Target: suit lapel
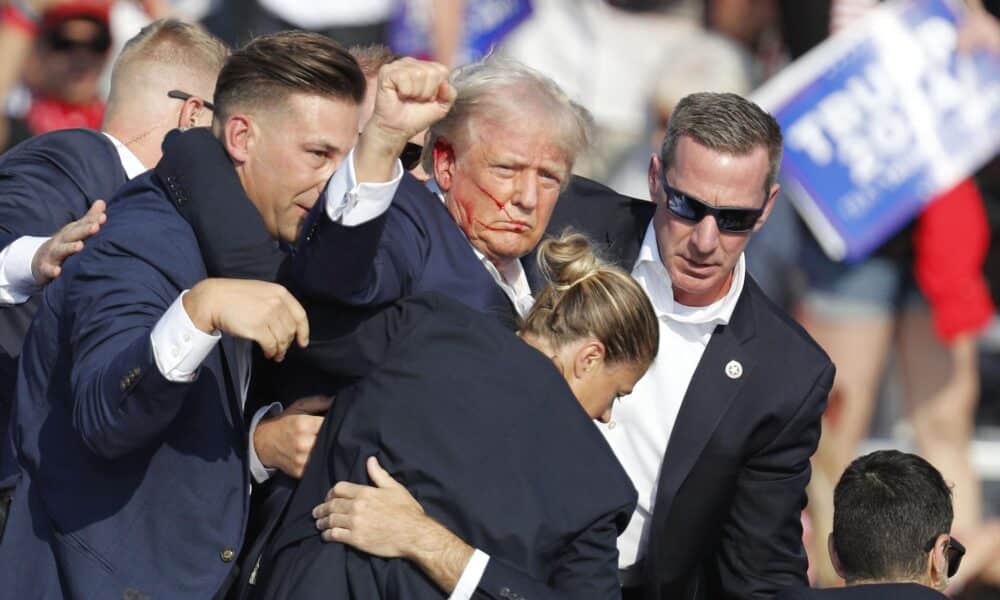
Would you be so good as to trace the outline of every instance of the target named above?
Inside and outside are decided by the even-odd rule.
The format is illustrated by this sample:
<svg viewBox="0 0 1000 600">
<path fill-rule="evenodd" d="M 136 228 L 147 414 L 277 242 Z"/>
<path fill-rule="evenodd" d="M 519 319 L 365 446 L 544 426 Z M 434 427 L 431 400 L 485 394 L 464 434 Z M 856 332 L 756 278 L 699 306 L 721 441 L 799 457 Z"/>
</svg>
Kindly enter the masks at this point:
<svg viewBox="0 0 1000 600">
<path fill-rule="evenodd" d="M 678 490 L 691 471 L 721 419 L 741 390 L 756 365 L 746 342 L 754 336 L 755 328 L 752 306 L 752 280 L 747 276 L 743 291 L 728 325 L 717 325 L 688 387 L 672 431 L 661 467 L 654 512 L 661 520 L 665 517 Z"/>
</svg>

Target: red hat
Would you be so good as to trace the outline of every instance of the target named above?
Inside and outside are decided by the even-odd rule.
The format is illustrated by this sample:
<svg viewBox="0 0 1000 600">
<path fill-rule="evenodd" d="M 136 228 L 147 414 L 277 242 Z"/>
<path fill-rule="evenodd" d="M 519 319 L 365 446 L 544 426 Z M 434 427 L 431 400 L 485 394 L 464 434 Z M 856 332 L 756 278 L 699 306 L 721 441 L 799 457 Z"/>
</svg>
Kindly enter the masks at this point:
<svg viewBox="0 0 1000 600">
<path fill-rule="evenodd" d="M 55 29 L 64 21 L 75 19 L 86 19 L 94 21 L 106 28 L 109 26 L 109 21 L 111 2 L 107 0 L 76 0 L 55 5 L 43 14 L 41 25 L 43 29 Z"/>
</svg>

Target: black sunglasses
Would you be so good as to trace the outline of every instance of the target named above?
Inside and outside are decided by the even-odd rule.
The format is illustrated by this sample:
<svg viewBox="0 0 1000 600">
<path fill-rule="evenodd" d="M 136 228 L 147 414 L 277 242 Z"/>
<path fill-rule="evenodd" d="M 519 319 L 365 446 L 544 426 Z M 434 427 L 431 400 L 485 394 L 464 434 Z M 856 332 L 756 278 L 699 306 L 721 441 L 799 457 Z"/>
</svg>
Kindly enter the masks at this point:
<svg viewBox="0 0 1000 600">
<path fill-rule="evenodd" d="M 194 95 L 178 90 L 171 90 L 166 93 L 168 97 L 185 101 L 195 96 Z M 203 106 L 210 110 L 214 112 L 215 108 L 214 104 L 206 100 L 202 100 Z"/>
<path fill-rule="evenodd" d="M 108 51 L 111 45 L 111 39 L 110 34 L 103 30 L 96 36 L 86 40 L 79 40 L 64 36 L 58 30 L 49 32 L 46 36 L 46 43 L 53 51 L 60 52 L 69 52 L 78 49 L 87 50 L 96 54 L 102 54 Z"/>
<path fill-rule="evenodd" d="M 949 535 L 949 539 L 945 548 L 945 555 L 948 562 L 947 576 L 950 578 L 954 577 L 958 570 L 962 559 L 966 552 L 966 548 L 957 540 Z M 932 552 L 939 534 L 929 540 L 924 549 L 925 552 Z"/>
<path fill-rule="evenodd" d="M 423 146 L 408 141 L 399 156 L 399 158 L 405 171 L 409 171 L 416 167 L 419 164 L 423 149 Z"/>
<path fill-rule="evenodd" d="M 667 197 L 667 209 L 674 215 L 682 219 L 698 223 L 707 215 L 713 216 L 720 231 L 731 233 L 744 233 L 752 230 L 763 213 L 766 205 L 756 209 L 744 208 L 717 208 L 709 205 L 700 200 L 669 185 L 664 175 L 663 182 Z"/>
</svg>

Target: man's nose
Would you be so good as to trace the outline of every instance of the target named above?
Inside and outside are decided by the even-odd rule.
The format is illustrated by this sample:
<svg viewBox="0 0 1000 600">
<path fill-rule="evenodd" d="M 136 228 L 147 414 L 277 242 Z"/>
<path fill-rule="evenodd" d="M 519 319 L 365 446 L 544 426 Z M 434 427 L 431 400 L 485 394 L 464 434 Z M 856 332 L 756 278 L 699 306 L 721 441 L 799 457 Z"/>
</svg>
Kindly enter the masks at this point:
<svg viewBox="0 0 1000 600">
<path fill-rule="evenodd" d="M 713 253 L 719 244 L 719 237 L 720 235 L 717 222 L 713 215 L 705 215 L 699 222 L 695 224 L 694 229 L 690 237 L 691 242 L 695 248 L 700 254 L 707 255 Z"/>
<path fill-rule="evenodd" d="M 514 194 L 511 200 L 512 203 L 521 208 L 528 211 L 533 211 L 537 205 L 538 199 L 538 187 L 537 176 L 528 172 L 521 172 L 515 179 Z"/>
</svg>

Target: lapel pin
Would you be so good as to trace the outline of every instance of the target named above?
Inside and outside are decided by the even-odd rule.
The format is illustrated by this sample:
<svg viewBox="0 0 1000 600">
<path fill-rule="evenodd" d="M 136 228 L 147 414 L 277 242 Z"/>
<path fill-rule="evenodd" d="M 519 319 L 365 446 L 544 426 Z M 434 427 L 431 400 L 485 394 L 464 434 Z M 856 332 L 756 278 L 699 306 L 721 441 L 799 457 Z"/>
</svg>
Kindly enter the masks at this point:
<svg viewBox="0 0 1000 600">
<path fill-rule="evenodd" d="M 726 364 L 725 368 L 725 372 L 727 376 L 731 379 L 738 379 L 742 376 L 743 372 L 743 368 L 740 362 L 735 360 L 731 360 Z"/>
</svg>

